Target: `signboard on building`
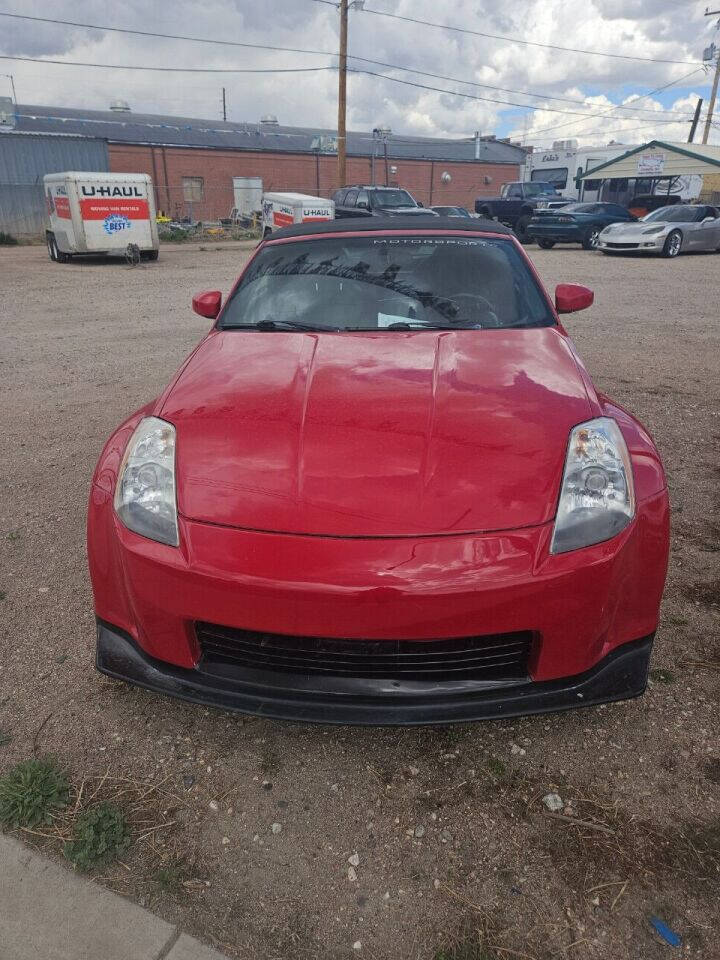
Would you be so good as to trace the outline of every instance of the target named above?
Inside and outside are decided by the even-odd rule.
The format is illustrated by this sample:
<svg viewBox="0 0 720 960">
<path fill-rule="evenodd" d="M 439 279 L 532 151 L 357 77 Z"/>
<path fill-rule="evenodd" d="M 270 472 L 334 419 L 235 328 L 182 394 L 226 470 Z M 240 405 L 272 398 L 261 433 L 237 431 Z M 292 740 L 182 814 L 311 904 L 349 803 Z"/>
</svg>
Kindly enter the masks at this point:
<svg viewBox="0 0 720 960">
<path fill-rule="evenodd" d="M 662 175 L 664 171 L 665 156 L 664 153 L 644 153 L 637 156 L 637 172 L 638 176 L 655 176 Z"/>
</svg>

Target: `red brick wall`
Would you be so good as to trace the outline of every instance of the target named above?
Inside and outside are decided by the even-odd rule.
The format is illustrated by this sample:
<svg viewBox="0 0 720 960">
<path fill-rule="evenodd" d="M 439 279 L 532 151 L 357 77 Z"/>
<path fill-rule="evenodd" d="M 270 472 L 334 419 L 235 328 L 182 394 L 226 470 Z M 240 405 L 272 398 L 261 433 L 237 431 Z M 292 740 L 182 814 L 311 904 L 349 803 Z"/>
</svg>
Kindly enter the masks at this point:
<svg viewBox="0 0 720 960">
<path fill-rule="evenodd" d="M 328 197 L 337 187 L 337 157 L 270 153 L 109 144 L 110 171 L 147 173 L 152 177 L 156 190 L 158 208 L 173 216 L 184 216 L 190 211 L 183 198 L 182 177 L 200 177 L 204 178 L 204 201 L 193 205 L 192 214 L 195 219 L 215 219 L 228 214 L 233 205 L 232 177 L 237 176 L 262 176 L 264 190 L 292 191 Z M 457 204 L 473 209 L 476 196 L 497 196 L 502 183 L 519 178 L 519 167 L 514 164 L 487 164 L 463 162 L 390 159 L 388 165 L 397 167 L 397 172 L 389 176 L 390 184 L 404 187 L 425 205 Z M 371 182 L 371 163 L 368 157 L 347 157 L 347 182 Z M 385 184 L 384 158 L 375 158 L 375 183 Z M 449 184 L 442 183 L 442 172 L 448 172 L 452 178 Z"/>
</svg>

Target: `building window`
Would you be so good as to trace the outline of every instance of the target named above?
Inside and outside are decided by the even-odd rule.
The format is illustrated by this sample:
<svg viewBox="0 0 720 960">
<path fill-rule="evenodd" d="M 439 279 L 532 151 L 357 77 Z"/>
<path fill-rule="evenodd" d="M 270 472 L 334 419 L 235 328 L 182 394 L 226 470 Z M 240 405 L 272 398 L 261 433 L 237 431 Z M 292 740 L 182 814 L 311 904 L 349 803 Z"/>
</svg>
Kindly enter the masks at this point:
<svg viewBox="0 0 720 960">
<path fill-rule="evenodd" d="M 204 179 L 201 177 L 182 177 L 183 189 L 183 197 L 186 202 L 200 202 L 204 200 Z"/>
</svg>

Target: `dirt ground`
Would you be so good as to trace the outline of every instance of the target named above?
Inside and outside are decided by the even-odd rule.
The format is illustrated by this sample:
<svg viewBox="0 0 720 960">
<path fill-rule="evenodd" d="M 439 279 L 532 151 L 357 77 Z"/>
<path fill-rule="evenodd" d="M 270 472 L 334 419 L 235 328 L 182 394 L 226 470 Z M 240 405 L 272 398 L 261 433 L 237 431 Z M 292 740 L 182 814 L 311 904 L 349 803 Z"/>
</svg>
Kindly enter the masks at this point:
<svg viewBox="0 0 720 960">
<path fill-rule="evenodd" d="M 341 729 L 279 724 L 176 702 L 103 679 L 93 669 L 94 621 L 85 557 L 84 529 L 89 480 L 103 442 L 125 415 L 157 394 L 207 327 L 189 308 L 193 291 L 229 287 L 250 249 L 163 248 L 159 262 L 132 268 L 122 263 L 51 264 L 41 246 L 0 250 L 0 727 L 10 738 L 0 749 L 0 772 L 31 754 L 53 754 L 70 772 L 77 787 L 145 806 L 126 860 L 98 879 L 236 958 L 320 960 L 358 956 L 382 960 L 550 960 L 652 960 L 672 954 L 648 922 L 656 914 L 683 936 L 683 955 L 706 959 L 720 956 L 720 761 L 718 693 L 720 657 L 720 255 L 683 256 L 677 260 L 610 258 L 572 248 L 528 249 L 547 284 L 575 280 L 595 288 L 596 305 L 566 323 L 597 385 L 641 417 L 655 437 L 666 461 L 674 511 L 671 565 L 648 693 L 637 701 L 552 716 L 436 729 Z M 545 816 L 541 798 L 553 789 L 563 797 L 566 815 L 590 826 Z M 25 835 L 26 841 L 60 852 L 51 837 Z"/>
</svg>

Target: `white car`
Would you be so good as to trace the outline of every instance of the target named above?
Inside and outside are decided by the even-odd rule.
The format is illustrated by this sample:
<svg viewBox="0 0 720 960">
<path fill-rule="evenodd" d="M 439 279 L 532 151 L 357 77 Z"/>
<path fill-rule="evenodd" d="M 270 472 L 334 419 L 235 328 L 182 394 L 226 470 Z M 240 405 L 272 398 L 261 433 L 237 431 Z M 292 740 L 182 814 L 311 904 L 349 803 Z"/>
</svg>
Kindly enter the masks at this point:
<svg viewBox="0 0 720 960">
<path fill-rule="evenodd" d="M 637 222 L 612 224 L 603 230 L 599 237 L 597 248 L 605 254 L 628 252 L 659 253 L 668 258 L 673 258 L 684 252 L 697 251 L 720 251 L 720 212 L 716 207 L 704 205 L 679 204 L 659 208 Z"/>
</svg>

